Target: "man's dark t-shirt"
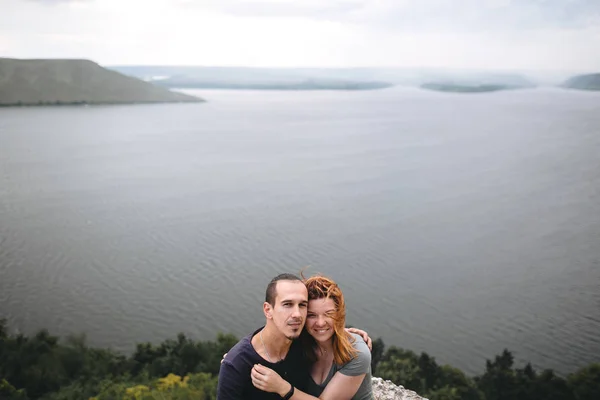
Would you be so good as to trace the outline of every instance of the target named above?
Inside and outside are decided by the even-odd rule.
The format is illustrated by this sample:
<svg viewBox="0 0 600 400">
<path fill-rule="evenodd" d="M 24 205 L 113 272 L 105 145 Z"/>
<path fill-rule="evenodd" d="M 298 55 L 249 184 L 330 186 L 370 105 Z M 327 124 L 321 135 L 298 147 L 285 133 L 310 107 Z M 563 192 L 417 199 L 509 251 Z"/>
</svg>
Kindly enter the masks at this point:
<svg viewBox="0 0 600 400">
<path fill-rule="evenodd" d="M 228 353 L 220 368 L 218 383 L 217 400 L 258 399 L 282 399 L 278 394 L 264 392 L 254 387 L 251 381 L 251 370 L 255 364 L 260 364 L 272 369 L 296 388 L 304 391 L 309 375 L 309 366 L 304 356 L 301 343 L 297 340 L 293 342 L 284 360 L 277 363 L 272 363 L 262 358 L 253 347 L 251 343 L 252 337 L 259 332 L 262 328 L 245 337 L 236 344 Z"/>
</svg>

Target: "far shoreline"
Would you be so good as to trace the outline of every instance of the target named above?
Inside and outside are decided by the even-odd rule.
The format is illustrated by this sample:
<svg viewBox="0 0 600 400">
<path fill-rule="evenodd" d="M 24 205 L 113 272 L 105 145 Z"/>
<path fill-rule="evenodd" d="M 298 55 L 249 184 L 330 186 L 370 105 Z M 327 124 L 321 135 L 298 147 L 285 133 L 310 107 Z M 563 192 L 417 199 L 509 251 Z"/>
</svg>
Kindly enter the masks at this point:
<svg viewBox="0 0 600 400">
<path fill-rule="evenodd" d="M 126 102 L 122 101 L 108 102 L 49 102 L 24 103 L 20 102 L 14 103 L 0 103 L 0 108 L 22 108 L 45 107 L 78 107 L 101 106 L 126 105 L 139 105 L 162 104 L 193 104 L 206 103 L 207 101 L 203 99 L 199 99 L 196 101 L 130 101 Z"/>
</svg>

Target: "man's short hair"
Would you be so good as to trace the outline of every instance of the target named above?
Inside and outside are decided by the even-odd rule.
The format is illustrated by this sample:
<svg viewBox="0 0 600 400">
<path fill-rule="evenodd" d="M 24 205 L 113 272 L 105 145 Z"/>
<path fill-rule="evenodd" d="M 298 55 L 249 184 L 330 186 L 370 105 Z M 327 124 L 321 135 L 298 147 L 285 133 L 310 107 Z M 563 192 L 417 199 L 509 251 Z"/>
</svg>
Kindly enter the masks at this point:
<svg viewBox="0 0 600 400">
<path fill-rule="evenodd" d="M 282 273 L 273 278 L 268 285 L 266 291 L 265 301 L 275 307 L 275 301 L 277 294 L 276 288 L 277 282 L 284 280 L 291 281 L 296 281 L 303 282 L 299 277 L 293 274 L 287 273 Z"/>
</svg>

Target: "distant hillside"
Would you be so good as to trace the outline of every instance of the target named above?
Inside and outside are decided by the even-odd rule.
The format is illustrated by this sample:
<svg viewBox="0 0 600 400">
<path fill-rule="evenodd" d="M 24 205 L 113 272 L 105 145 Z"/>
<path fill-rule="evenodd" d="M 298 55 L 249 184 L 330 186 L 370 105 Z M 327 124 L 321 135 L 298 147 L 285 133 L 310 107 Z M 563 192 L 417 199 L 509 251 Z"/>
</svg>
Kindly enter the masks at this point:
<svg viewBox="0 0 600 400">
<path fill-rule="evenodd" d="M 198 78 L 187 76 L 176 76 L 171 78 L 151 80 L 151 82 L 156 85 L 168 88 L 187 88 L 210 89 L 264 90 L 368 90 L 386 88 L 394 85 L 384 82 L 368 82 L 332 79 L 321 79 L 317 78 L 309 79 L 259 79 L 255 80 L 245 79 L 229 79 L 231 80 Z"/>
<path fill-rule="evenodd" d="M 176 93 L 132 77 L 126 76 L 118 72 L 106 69 L 89 60 L 25 60 L 0 58 L 0 106 L 19 105 L 89 104 L 157 103 L 168 102 L 200 102 L 202 99 L 180 93 Z"/>
<path fill-rule="evenodd" d="M 583 90 L 600 90 L 600 73 L 593 74 L 579 75 L 569 78 L 562 86 L 567 88 Z"/>
<path fill-rule="evenodd" d="M 426 89 L 445 92 L 466 93 L 474 93 L 491 92 L 505 90 L 516 89 L 523 88 L 519 86 L 502 85 L 498 84 L 490 84 L 470 85 L 466 84 L 444 83 L 428 83 L 421 85 L 421 88 Z"/>
<path fill-rule="evenodd" d="M 214 67 L 192 66 L 114 66 L 109 67 L 119 72 L 159 84 L 167 86 L 217 88 L 215 87 L 234 88 L 265 88 L 269 89 L 278 88 L 321 88 L 325 87 L 340 88 L 347 86 L 358 87 L 362 86 L 375 87 L 386 87 L 391 85 L 388 80 L 377 79 L 365 69 L 345 68 L 273 68 L 251 67 Z"/>
<path fill-rule="evenodd" d="M 122 73 L 142 79 L 167 88 L 184 88 L 256 90 L 368 90 L 386 88 L 394 85 L 386 81 L 372 79 L 364 75 L 357 76 L 352 69 L 285 68 L 220 67 L 205 67 L 133 66 L 110 67 Z"/>
<path fill-rule="evenodd" d="M 403 68 L 381 67 L 349 68 L 283 68 L 237 67 L 179 66 L 145 66 L 113 66 L 108 68 L 148 81 L 152 81 L 170 87 L 199 87 L 214 88 L 218 87 L 253 88 L 258 87 L 275 88 L 320 88 L 327 87 L 345 89 L 344 84 L 358 88 L 375 88 L 395 85 L 418 86 L 432 82 L 450 82 L 468 85 L 503 85 L 525 87 L 531 87 L 535 85 L 534 81 L 527 76 L 517 72 L 501 71 L 467 70 L 435 68 Z"/>
</svg>

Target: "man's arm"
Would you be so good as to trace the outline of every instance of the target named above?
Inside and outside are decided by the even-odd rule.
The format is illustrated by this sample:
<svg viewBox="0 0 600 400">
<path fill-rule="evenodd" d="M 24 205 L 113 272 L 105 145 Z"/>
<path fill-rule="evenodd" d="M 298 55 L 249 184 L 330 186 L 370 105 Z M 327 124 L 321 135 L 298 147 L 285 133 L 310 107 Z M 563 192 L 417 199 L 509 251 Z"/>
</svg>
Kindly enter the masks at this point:
<svg viewBox="0 0 600 400">
<path fill-rule="evenodd" d="M 243 400 L 244 381 L 245 383 L 249 377 L 244 377 L 232 362 L 228 360 L 224 360 L 221 364 L 219 372 L 217 392 L 217 400 Z"/>
<path fill-rule="evenodd" d="M 284 380 L 278 373 L 268 368 L 261 365 L 255 365 L 251 372 L 252 382 L 255 387 L 266 392 L 276 393 L 282 398 L 292 391 L 291 400 L 344 400 L 351 399 L 357 392 L 366 374 L 351 376 L 345 375 L 338 371 L 327 385 L 325 389 L 319 398 L 308 394 Z"/>
</svg>

